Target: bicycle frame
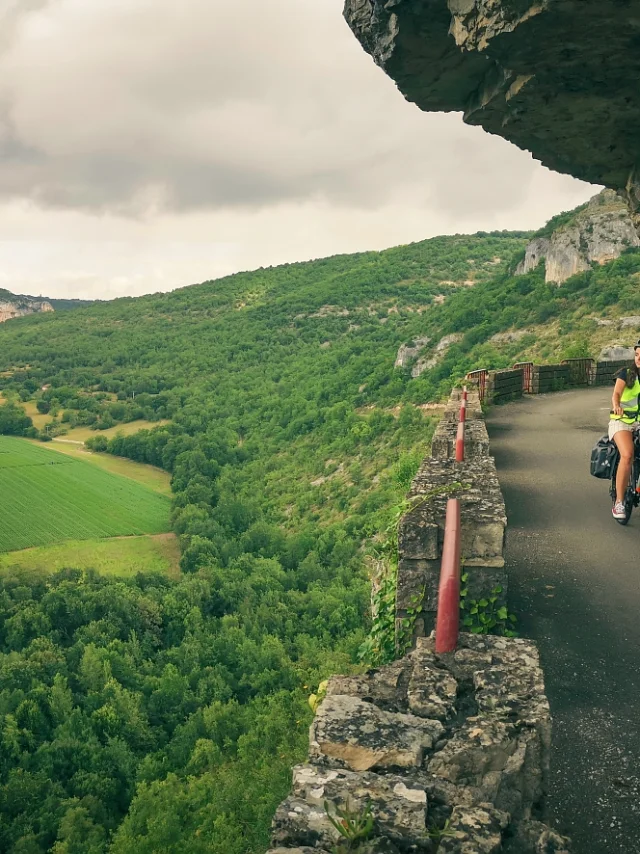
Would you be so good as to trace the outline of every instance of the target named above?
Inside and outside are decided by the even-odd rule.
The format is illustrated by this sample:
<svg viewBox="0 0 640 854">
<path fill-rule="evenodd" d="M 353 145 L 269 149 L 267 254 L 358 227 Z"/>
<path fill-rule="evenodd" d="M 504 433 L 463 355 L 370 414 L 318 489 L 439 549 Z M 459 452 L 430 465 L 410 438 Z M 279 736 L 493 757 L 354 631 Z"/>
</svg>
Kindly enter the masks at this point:
<svg viewBox="0 0 640 854">
<path fill-rule="evenodd" d="M 633 432 L 634 452 L 629 481 L 624 498 L 624 502 L 626 514 L 625 518 L 616 520 L 621 524 L 625 524 L 629 521 L 633 508 L 640 506 L 640 430 L 636 428 Z M 610 493 L 613 502 L 615 502 L 617 494 L 616 481 L 619 459 L 619 455 L 612 474 Z"/>
</svg>

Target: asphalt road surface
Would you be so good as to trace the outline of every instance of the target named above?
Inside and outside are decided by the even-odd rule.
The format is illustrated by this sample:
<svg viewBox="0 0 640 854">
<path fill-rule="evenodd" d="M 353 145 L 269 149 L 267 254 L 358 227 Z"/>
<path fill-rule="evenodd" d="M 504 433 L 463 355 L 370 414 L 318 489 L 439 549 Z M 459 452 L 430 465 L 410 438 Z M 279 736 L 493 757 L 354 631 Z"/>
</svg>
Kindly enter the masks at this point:
<svg viewBox="0 0 640 854">
<path fill-rule="evenodd" d="M 490 409 L 487 424 L 508 514 L 506 561 L 509 572 L 509 602 L 522 636 L 538 641 L 554 723 L 551 775 L 547 818 L 559 831 L 572 836 L 576 854 L 640 854 L 640 507 L 635 510 L 627 527 L 613 521 L 607 483 L 589 475 L 589 451 L 608 423 L 611 388 L 597 388 L 530 397 Z"/>
</svg>

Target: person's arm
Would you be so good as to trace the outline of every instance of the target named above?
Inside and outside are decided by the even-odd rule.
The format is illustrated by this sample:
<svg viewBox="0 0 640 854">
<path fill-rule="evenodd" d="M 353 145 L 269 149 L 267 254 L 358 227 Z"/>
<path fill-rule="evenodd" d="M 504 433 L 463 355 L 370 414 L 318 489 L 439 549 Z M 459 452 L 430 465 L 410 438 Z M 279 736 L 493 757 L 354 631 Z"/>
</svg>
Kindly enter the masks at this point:
<svg viewBox="0 0 640 854">
<path fill-rule="evenodd" d="M 616 415 L 623 415 L 623 410 L 620 404 L 620 399 L 626 385 L 625 380 L 618 378 L 615 384 L 612 399 L 612 412 Z"/>
</svg>

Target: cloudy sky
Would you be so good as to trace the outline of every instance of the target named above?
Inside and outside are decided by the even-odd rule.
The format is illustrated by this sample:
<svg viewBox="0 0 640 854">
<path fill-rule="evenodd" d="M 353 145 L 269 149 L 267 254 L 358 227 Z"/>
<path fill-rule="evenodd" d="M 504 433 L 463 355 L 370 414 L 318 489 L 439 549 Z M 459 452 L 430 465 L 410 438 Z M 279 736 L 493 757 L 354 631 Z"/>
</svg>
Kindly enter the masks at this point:
<svg viewBox="0 0 640 854">
<path fill-rule="evenodd" d="M 237 271 L 342 252 L 382 248 L 447 233 L 540 226 L 549 216 L 585 201 L 596 189 L 567 177 L 553 174 L 507 142 L 465 125 L 457 114 L 425 114 L 408 104 L 360 47 L 341 17 L 343 0 L 87 0 L 0 0 L 0 286 L 19 293 L 105 298 L 167 290 Z"/>
</svg>

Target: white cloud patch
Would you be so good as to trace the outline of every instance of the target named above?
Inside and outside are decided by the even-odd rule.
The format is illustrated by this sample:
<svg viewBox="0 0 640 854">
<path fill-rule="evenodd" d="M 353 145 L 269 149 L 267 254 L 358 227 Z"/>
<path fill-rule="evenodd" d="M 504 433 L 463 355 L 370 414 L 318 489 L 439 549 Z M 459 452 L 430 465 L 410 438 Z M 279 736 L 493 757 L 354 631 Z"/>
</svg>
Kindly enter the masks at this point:
<svg viewBox="0 0 640 854">
<path fill-rule="evenodd" d="M 17 280 L 16 290 L 41 281 L 49 294 L 161 290 L 242 268 L 403 242 L 443 232 L 533 226 L 586 198 L 592 190 L 569 178 L 552 175 L 510 144 L 464 125 L 458 115 L 426 115 L 407 102 L 361 49 L 341 18 L 342 0 L 191 0 L 187 5 L 168 0 L 7 0 L 0 20 L 0 226 L 0 278 Z M 18 217 L 33 255 L 28 264 L 10 236 Z M 48 266 L 39 268 L 37 258 L 46 256 Z M 117 233 L 115 250 L 108 234 Z"/>
</svg>

